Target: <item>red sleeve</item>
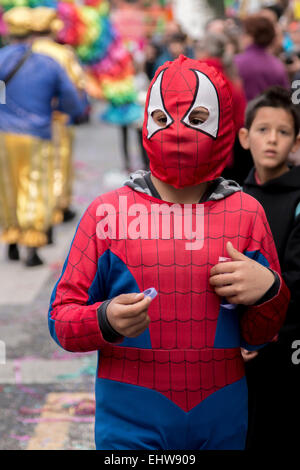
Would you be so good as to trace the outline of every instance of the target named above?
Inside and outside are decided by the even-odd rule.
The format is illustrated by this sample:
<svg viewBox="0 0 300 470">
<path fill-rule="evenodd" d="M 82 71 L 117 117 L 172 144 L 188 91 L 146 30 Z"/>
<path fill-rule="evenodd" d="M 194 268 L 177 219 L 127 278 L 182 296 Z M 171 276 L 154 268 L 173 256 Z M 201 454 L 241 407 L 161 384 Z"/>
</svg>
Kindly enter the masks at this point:
<svg viewBox="0 0 300 470">
<path fill-rule="evenodd" d="M 250 243 L 247 249 L 247 253 L 254 253 L 253 258 L 270 268 L 278 274 L 280 278 L 280 287 L 276 296 L 263 304 L 248 307 L 241 319 L 241 330 L 244 340 L 250 345 L 260 345 L 272 340 L 279 331 L 284 322 L 290 298 L 290 293 L 285 283 L 282 278 L 277 253 L 270 228 L 263 209 L 258 203 L 258 208 L 252 230 L 252 235 Z"/>
<path fill-rule="evenodd" d="M 97 311 L 102 302 L 93 303 L 89 292 L 97 274 L 98 259 L 108 248 L 108 240 L 99 240 L 96 236 L 96 212 L 97 204 L 96 199 L 87 210 L 83 216 L 78 226 L 60 278 L 56 285 L 52 294 L 49 312 L 49 327 L 51 335 L 62 348 L 74 352 L 86 352 L 100 349 L 105 342 L 98 324 Z"/>
</svg>

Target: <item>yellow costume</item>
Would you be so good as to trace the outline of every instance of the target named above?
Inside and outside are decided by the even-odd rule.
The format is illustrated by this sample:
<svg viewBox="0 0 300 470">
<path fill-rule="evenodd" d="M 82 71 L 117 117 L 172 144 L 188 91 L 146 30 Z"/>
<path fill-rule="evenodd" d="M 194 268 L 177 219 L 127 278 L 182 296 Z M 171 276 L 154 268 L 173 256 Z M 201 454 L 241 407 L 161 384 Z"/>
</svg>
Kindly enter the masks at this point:
<svg viewBox="0 0 300 470">
<path fill-rule="evenodd" d="M 52 129 L 52 140 L 54 148 L 54 184 L 53 184 L 56 209 L 54 216 L 54 223 L 59 223 L 61 220 L 60 213 L 69 207 L 71 203 L 73 176 L 72 155 L 74 134 L 73 126 L 68 125 L 68 116 L 56 110 L 53 114 Z M 85 89 L 85 80 L 83 70 L 79 64 L 75 54 L 70 46 L 59 44 L 49 37 L 39 37 L 33 42 L 32 49 L 34 52 L 51 57 L 63 67 L 70 79 L 80 92 Z M 56 11 L 46 7 L 34 8 L 31 27 L 34 32 L 39 33 L 49 32 L 57 27 Z"/>
<path fill-rule="evenodd" d="M 10 35 L 18 37 L 22 37 L 28 35 L 31 31 L 31 9 L 28 7 L 22 7 L 20 6 L 7 11 L 3 16 L 3 19 L 8 28 Z"/>
<path fill-rule="evenodd" d="M 19 243 L 29 247 L 40 247 L 47 243 L 46 233 L 52 224 L 54 202 L 52 187 L 52 180 L 50 176 L 53 172 L 53 158 L 51 142 L 28 135 L 20 135 L 0 132 L 0 193 L 1 209 L 2 241 L 9 244 Z"/>
<path fill-rule="evenodd" d="M 1 241 L 10 244 L 19 243 L 29 247 L 39 247 L 48 243 L 46 234 L 52 224 L 54 205 L 53 191 L 51 185 L 51 175 L 53 171 L 53 154 L 51 141 L 39 138 L 33 135 L 16 133 L 0 130 L 0 211 Z M 26 7 L 16 7 L 5 13 L 3 18 L 8 28 L 10 35 L 23 38 L 31 33 L 31 9 Z"/>
</svg>

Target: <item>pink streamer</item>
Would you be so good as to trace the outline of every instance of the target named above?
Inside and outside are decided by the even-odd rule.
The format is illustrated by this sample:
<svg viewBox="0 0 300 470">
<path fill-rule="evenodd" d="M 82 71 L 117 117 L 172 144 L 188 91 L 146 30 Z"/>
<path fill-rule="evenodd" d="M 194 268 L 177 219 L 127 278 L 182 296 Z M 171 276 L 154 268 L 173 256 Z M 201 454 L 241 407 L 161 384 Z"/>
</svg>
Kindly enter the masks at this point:
<svg viewBox="0 0 300 470">
<path fill-rule="evenodd" d="M 20 436 L 21 435 L 10 434 L 10 436 L 9 437 L 13 439 L 15 439 L 22 442 L 22 441 L 26 441 L 30 439 L 30 436 L 26 435 Z"/>
<path fill-rule="evenodd" d="M 70 422 L 76 422 L 80 423 L 81 422 L 86 422 L 84 423 L 90 422 L 90 423 L 94 422 L 94 418 L 90 417 L 84 417 L 66 416 L 67 417 L 49 418 L 35 418 L 17 419 L 24 424 L 32 424 L 48 422 L 50 423 L 53 422 L 61 422 L 65 421 Z"/>
<path fill-rule="evenodd" d="M 24 406 L 20 408 L 19 412 L 23 415 L 39 414 L 44 410 L 41 408 L 32 408 L 24 407 Z"/>
</svg>

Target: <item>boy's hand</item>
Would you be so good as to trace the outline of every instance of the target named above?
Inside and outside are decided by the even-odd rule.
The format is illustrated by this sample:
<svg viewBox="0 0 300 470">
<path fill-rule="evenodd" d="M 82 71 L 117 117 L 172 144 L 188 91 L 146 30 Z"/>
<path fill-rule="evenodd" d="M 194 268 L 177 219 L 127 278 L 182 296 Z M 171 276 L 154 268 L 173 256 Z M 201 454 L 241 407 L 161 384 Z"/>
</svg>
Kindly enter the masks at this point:
<svg viewBox="0 0 300 470">
<path fill-rule="evenodd" d="M 244 360 L 244 362 L 248 362 L 258 356 L 258 351 L 249 351 L 243 348 L 241 348 L 241 353 Z"/>
<path fill-rule="evenodd" d="M 225 297 L 229 303 L 233 304 L 254 305 L 268 290 L 274 282 L 275 278 L 273 273 L 268 269 L 257 262 L 249 258 L 234 248 L 229 241 L 226 246 L 228 254 L 233 261 L 219 263 L 212 268 L 210 272 L 210 284 L 214 287 L 215 293 L 221 297 Z"/>
<path fill-rule="evenodd" d="M 128 294 L 122 294 L 114 298 L 109 304 L 106 311 L 107 318 L 110 324 L 116 332 L 125 337 L 135 337 L 144 332 L 150 323 L 150 319 L 148 315 L 148 309 L 152 299 L 142 293 L 139 294 L 132 293 Z"/>
</svg>

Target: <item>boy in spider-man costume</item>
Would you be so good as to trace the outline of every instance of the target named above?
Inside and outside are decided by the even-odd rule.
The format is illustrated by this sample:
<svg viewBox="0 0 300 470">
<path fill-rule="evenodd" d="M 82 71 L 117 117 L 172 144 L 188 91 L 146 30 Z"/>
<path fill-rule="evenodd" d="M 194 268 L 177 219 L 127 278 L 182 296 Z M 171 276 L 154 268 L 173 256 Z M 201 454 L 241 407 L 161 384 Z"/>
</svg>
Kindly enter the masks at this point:
<svg viewBox="0 0 300 470">
<path fill-rule="evenodd" d="M 96 384 L 96 421 L 95 432 L 97 449 L 244 449 L 247 426 L 247 389 L 240 347 L 256 347 L 272 340 L 282 325 L 289 299 L 289 292 L 282 279 L 272 236 L 263 210 L 257 201 L 242 192 L 237 184 L 220 177 L 234 142 L 234 127 L 230 92 L 223 76 L 213 68 L 182 56 L 159 68 L 150 86 L 146 103 L 143 133 L 144 145 L 150 160 L 150 172 L 138 172 L 121 188 L 99 197 L 88 207 L 79 224 L 60 278 L 53 292 L 49 313 L 49 326 L 52 335 L 59 345 L 70 351 L 99 351 Z M 154 301 L 142 292 L 152 286 L 159 292 Z"/>
</svg>

